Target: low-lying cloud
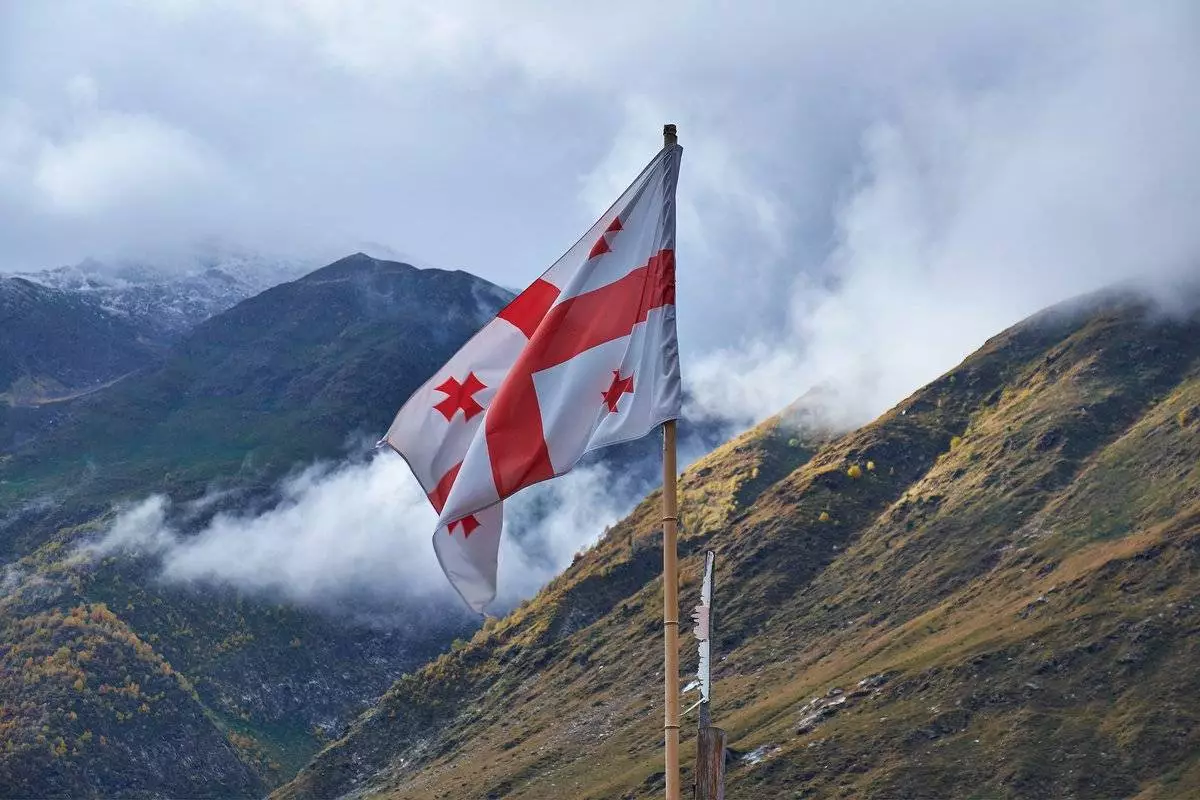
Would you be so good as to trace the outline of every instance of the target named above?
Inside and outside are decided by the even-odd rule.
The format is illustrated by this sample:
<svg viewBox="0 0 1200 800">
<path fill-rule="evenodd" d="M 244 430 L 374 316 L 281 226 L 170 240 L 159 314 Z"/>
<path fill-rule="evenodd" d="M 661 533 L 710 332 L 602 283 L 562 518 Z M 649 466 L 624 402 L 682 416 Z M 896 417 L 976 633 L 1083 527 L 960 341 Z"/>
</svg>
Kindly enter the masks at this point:
<svg viewBox="0 0 1200 800">
<path fill-rule="evenodd" d="M 311 605 L 328 605 L 357 597 L 387 600 L 444 596 L 447 603 L 459 603 L 439 568 L 430 541 L 437 517 L 403 460 L 385 451 L 365 461 L 315 465 L 281 483 L 277 503 L 263 512 L 219 512 L 198 530 L 185 530 L 194 508 L 176 507 L 167 496 L 154 495 L 121 510 L 102 538 L 84 548 L 91 555 L 154 558 L 164 581 L 177 584 L 227 586 Z M 498 610 L 531 595 L 628 511 L 646 488 L 618 479 L 604 465 L 590 465 L 526 491 L 506 503 L 506 533 L 501 549 Z"/>
</svg>

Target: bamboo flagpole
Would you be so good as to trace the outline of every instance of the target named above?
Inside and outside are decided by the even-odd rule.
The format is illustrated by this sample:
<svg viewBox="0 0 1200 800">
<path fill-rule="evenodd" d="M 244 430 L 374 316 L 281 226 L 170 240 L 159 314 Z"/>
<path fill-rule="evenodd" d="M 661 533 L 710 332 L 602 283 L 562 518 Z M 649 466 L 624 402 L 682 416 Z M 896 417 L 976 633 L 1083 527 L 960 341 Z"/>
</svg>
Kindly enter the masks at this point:
<svg viewBox="0 0 1200 800">
<path fill-rule="evenodd" d="M 665 779 L 667 800 L 680 800 L 679 747 L 679 717 L 678 627 L 679 621 L 677 550 L 677 491 L 676 420 L 669 420 L 663 424 L 663 488 L 662 492 L 664 631 L 664 699 Z M 677 144 L 677 130 L 674 124 L 668 124 L 663 127 L 664 148 Z"/>
<path fill-rule="evenodd" d="M 680 800 L 679 757 L 679 727 L 678 620 L 677 519 L 676 441 L 676 421 L 670 420 L 663 424 L 664 444 L 663 528 L 664 648 L 664 672 L 665 716 L 664 721 L 666 800 Z"/>
</svg>

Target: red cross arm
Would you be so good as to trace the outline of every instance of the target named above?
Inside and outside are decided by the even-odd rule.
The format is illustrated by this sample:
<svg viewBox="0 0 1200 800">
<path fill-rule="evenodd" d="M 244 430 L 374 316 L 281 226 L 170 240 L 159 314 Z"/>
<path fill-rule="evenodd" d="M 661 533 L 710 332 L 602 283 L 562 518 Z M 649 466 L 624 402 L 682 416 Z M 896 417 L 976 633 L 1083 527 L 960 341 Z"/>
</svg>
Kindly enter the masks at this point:
<svg viewBox="0 0 1200 800">
<path fill-rule="evenodd" d="M 486 420 L 486 434 L 495 485 L 501 499 L 522 488 L 552 477 L 554 473 L 545 441 L 533 377 L 536 372 L 560 364 L 593 347 L 630 334 L 635 325 L 645 321 L 650 310 L 675 304 L 674 251 L 665 249 L 651 257 L 646 265 L 599 289 L 566 299 L 550 310 L 515 363 L 492 401 Z"/>
</svg>

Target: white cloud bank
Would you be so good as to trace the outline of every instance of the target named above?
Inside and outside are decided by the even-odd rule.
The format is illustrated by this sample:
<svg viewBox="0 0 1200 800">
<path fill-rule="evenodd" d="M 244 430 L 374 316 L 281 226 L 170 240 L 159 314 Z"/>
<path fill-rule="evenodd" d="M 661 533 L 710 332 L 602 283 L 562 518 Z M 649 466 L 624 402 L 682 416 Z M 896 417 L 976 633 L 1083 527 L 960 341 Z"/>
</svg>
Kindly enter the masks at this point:
<svg viewBox="0 0 1200 800">
<path fill-rule="evenodd" d="M 363 595 L 389 600 L 444 594 L 447 603 L 459 604 L 436 561 L 430 541 L 436 517 L 403 460 L 387 452 L 363 462 L 314 466 L 280 484 L 280 499 L 270 510 L 257 514 L 219 513 L 199 531 L 183 534 L 173 521 L 172 500 L 159 494 L 122 509 L 103 537 L 85 548 L 93 556 L 116 554 L 157 558 L 161 563 L 161 577 L 168 582 L 199 585 L 224 585 L 318 605 Z M 506 533 L 501 552 L 499 609 L 531 595 L 569 563 L 575 553 L 595 542 L 601 533 L 628 511 L 641 489 L 621 484 L 602 466 L 589 466 L 529 490 L 506 504 Z"/>
</svg>

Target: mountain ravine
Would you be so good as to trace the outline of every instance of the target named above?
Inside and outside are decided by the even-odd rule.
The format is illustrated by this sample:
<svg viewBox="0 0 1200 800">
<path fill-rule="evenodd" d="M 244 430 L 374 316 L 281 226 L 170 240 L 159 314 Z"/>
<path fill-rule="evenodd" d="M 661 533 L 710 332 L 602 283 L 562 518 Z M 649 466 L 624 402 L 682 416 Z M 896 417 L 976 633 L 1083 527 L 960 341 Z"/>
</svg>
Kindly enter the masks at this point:
<svg viewBox="0 0 1200 800">
<path fill-rule="evenodd" d="M 1169 317 L 1137 297 L 1109 293 L 1049 310 L 996 336 L 960 365 L 859 430 L 835 436 L 806 428 L 788 413 L 769 420 L 692 465 L 682 476 L 681 618 L 696 601 L 703 549 L 717 552 L 714 719 L 729 732 L 728 798 L 1193 798 L 1200 794 L 1200 380 L 1200 315 Z M 490 620 L 468 643 L 406 674 L 273 798 L 649 798 L 661 795 L 661 589 L 657 494 L 653 494 L 537 596 L 504 618 Z M 695 670 L 694 647 L 685 636 L 684 671 Z"/>
</svg>

